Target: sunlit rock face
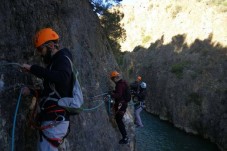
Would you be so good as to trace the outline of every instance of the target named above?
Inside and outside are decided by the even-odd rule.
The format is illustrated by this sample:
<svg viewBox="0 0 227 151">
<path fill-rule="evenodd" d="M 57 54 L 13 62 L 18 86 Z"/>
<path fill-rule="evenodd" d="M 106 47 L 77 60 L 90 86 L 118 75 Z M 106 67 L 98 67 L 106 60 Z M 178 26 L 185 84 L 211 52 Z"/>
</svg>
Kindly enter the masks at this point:
<svg viewBox="0 0 227 151">
<path fill-rule="evenodd" d="M 11 138 L 13 122 L 13 118 L 16 105 L 19 96 L 21 85 L 32 85 L 40 83 L 40 79 L 20 71 L 17 65 L 5 65 L 8 63 L 18 63 L 41 64 L 40 59 L 36 54 L 32 41 L 33 36 L 38 29 L 45 27 L 50 27 L 56 30 L 59 34 L 61 47 L 65 47 L 69 48 L 73 55 L 74 64 L 79 72 L 79 79 L 84 95 L 85 101 L 84 108 L 91 108 L 96 106 L 102 101 L 103 97 L 91 98 L 89 97 L 97 95 L 107 92 L 112 84 L 109 80 L 109 72 L 118 68 L 105 35 L 101 29 L 97 15 L 93 12 L 91 7 L 87 0 L 51 0 L 47 1 L 39 0 L 32 1 L 22 0 L 19 1 L 3 0 L 0 6 L 0 34 L 1 38 L 0 43 L 0 73 L 1 77 L 0 82 L 0 151 L 6 151 L 11 150 Z M 82 112 L 80 115 L 71 117 L 71 130 L 66 143 L 68 151 L 132 151 L 134 148 L 133 128 L 128 123 L 128 132 L 131 137 L 131 141 L 130 146 L 121 146 L 117 143 L 121 137 L 117 128 L 113 127 L 108 115 L 106 106 L 102 105 L 101 107 L 95 110 Z M 15 133 L 15 151 L 36 151 L 38 132 L 29 127 L 27 118 L 28 110 L 31 101 L 31 97 L 26 98 L 22 97 L 18 112 Z"/>
<path fill-rule="evenodd" d="M 171 42 L 167 44 L 163 44 L 163 39 L 159 39 L 148 48 L 136 47 L 135 52 L 125 54 L 122 69 L 131 81 L 135 80 L 136 75 L 140 75 L 147 84 L 148 95 L 146 101 L 146 110 L 157 115 L 162 119 L 167 120 L 174 124 L 178 128 L 183 129 L 187 132 L 201 135 L 218 144 L 221 149 L 225 151 L 227 148 L 227 122 L 226 118 L 227 114 L 227 91 L 226 87 L 227 83 L 227 71 L 225 70 L 227 67 L 227 48 L 219 44 L 212 43 L 212 36 L 211 36 L 204 40 L 195 40 L 190 46 L 185 43 L 185 35 L 178 35 L 173 37 Z"/>
<path fill-rule="evenodd" d="M 125 4 L 119 8 L 124 14 L 124 19 L 123 17 L 122 24 L 123 28 L 125 28 L 127 37 L 125 42 L 121 42 L 122 51 L 132 51 L 136 46 L 140 45 L 147 48 L 149 47 L 151 42 L 154 42 L 164 36 L 164 43 L 166 44 L 170 42 L 172 37 L 179 34 L 183 34 L 187 35 L 186 40 L 185 38 L 187 44 L 191 44 L 196 39 L 204 40 L 211 34 L 213 34 L 213 41 L 221 43 L 223 45 L 227 45 L 227 26 L 225 26 L 227 23 L 227 10 L 226 1 L 197 0 L 183 0 L 179 1 L 173 0 L 145 0 L 141 1 L 136 1 L 135 3 L 131 3 Z"/>
<path fill-rule="evenodd" d="M 227 114 L 227 95 L 226 90 L 227 80 L 226 76 L 227 58 L 227 25 L 227 7 L 225 1 L 197 0 L 185 0 L 179 1 L 171 0 L 167 1 L 163 0 L 145 0 L 134 3 L 126 4 L 119 8 L 125 13 L 121 24 L 126 30 L 127 37 L 125 42 L 121 43 L 122 51 L 133 51 L 133 53 L 126 53 L 122 64 L 122 68 L 130 81 L 134 81 L 137 75 L 141 75 L 148 86 L 148 96 L 146 101 L 147 111 L 151 112 L 160 116 L 160 118 L 170 121 L 176 126 L 188 132 L 201 135 L 218 144 L 222 150 L 227 150 L 227 122 L 226 118 Z"/>
</svg>

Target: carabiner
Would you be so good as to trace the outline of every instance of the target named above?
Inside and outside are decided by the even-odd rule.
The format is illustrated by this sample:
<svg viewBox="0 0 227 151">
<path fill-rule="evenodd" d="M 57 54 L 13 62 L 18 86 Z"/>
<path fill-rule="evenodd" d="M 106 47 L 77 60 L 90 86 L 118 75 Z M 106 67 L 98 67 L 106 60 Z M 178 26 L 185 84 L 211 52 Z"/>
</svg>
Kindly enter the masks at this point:
<svg viewBox="0 0 227 151">
<path fill-rule="evenodd" d="M 57 116 L 55 120 L 56 122 L 59 117 L 63 119 L 62 120 L 58 122 L 60 122 L 65 121 L 65 117 L 62 115 L 57 115 Z"/>
</svg>

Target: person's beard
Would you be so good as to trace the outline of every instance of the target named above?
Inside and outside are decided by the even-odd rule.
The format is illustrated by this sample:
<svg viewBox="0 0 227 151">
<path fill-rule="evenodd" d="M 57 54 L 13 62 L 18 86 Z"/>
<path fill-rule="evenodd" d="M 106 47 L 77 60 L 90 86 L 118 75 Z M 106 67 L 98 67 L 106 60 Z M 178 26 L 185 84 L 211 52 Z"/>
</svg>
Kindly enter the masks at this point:
<svg viewBox="0 0 227 151">
<path fill-rule="evenodd" d="M 47 49 L 47 50 L 45 55 L 42 55 L 43 61 L 45 64 L 49 64 L 51 61 L 52 55 L 51 54 L 51 50 L 48 46 Z"/>
</svg>

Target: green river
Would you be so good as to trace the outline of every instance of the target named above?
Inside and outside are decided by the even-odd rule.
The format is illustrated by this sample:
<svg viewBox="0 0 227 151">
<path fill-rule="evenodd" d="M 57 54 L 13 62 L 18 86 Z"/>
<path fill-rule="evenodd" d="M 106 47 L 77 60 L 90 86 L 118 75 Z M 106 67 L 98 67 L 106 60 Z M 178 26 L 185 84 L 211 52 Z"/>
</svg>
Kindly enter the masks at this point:
<svg viewBox="0 0 227 151">
<path fill-rule="evenodd" d="M 191 135 L 184 132 L 174 127 L 169 123 L 165 121 L 160 120 L 158 117 L 151 114 L 145 111 L 141 111 L 141 116 L 144 126 L 143 128 L 136 128 L 136 145 L 137 151 L 218 151 L 218 150 L 217 146 L 209 141 L 198 136 Z"/>
</svg>

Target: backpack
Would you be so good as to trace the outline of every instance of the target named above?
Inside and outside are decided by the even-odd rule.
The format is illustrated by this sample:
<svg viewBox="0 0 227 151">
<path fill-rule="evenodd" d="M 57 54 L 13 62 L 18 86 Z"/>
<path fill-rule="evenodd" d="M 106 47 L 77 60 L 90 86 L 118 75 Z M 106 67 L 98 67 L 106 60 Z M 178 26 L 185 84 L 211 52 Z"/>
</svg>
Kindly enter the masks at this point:
<svg viewBox="0 0 227 151">
<path fill-rule="evenodd" d="M 123 96 L 125 101 L 128 103 L 129 101 L 130 103 L 131 97 L 131 92 L 129 87 L 127 83 L 125 81 L 125 87 L 124 96 Z"/>
<path fill-rule="evenodd" d="M 81 107 L 84 102 L 83 97 L 82 91 L 77 77 L 78 75 L 78 73 L 74 67 L 72 62 L 68 56 L 65 56 L 70 62 L 73 74 L 74 79 L 74 83 L 72 93 L 72 97 L 64 97 L 59 99 L 58 101 L 58 105 L 62 107 L 68 111 L 69 115 L 75 115 L 80 113 L 83 109 Z"/>
</svg>

